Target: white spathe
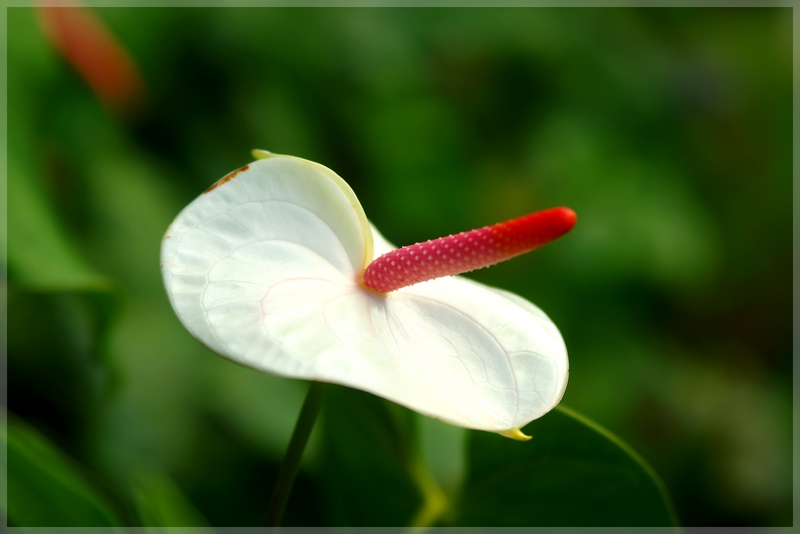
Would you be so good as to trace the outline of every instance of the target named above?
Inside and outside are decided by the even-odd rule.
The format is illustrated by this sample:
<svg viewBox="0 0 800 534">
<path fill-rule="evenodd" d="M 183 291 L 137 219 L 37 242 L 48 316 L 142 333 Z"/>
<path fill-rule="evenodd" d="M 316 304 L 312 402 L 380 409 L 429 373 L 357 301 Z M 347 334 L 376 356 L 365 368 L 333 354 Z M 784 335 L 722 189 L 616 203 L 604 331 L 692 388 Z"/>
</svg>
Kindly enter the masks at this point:
<svg viewBox="0 0 800 534">
<path fill-rule="evenodd" d="M 229 175 L 186 207 L 167 230 L 161 252 L 163 278 L 170 301 L 182 324 L 209 349 L 240 364 L 276 375 L 341 384 L 373 393 L 421 413 L 463 427 L 520 436 L 515 430 L 550 411 L 562 398 L 568 379 L 568 354 L 558 329 L 541 310 L 521 297 L 456 276 L 437 279 L 380 295 L 360 285 L 363 269 L 376 257 L 395 248 L 370 225 L 354 193 L 338 175 L 318 164 L 294 157 L 263 154 L 263 158 Z"/>
</svg>

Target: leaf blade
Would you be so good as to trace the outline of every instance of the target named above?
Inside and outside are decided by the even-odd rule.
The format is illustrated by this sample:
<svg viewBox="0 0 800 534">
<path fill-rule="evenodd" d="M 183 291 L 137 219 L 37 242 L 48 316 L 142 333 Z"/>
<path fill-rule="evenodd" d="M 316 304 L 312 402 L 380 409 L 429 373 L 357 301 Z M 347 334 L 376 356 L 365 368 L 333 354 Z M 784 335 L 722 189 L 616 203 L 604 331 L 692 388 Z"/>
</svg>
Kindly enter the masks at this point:
<svg viewBox="0 0 800 534">
<path fill-rule="evenodd" d="M 458 504 L 455 522 L 460 526 L 484 525 L 499 526 L 676 526 L 678 522 L 671 500 L 658 476 L 636 452 L 611 433 L 567 407 L 559 406 L 555 411 L 525 427 L 525 433 L 533 435 L 533 440 L 523 444 L 476 432 L 471 435 L 468 477 Z"/>
<path fill-rule="evenodd" d="M 107 499 L 81 471 L 80 466 L 37 432 L 23 423 L 12 418 L 8 422 L 8 429 L 1 437 L 8 449 L 8 496 L 6 512 L 10 521 L 17 526 L 96 526 L 110 527 L 121 525 L 113 506 Z"/>
</svg>

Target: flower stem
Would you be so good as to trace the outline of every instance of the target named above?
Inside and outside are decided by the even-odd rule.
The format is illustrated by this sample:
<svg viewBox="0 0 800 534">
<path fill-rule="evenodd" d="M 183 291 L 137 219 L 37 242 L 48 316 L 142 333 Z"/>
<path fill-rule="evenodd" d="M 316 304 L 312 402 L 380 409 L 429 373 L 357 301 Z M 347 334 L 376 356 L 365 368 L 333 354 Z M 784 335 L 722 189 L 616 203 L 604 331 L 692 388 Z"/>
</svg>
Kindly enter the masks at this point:
<svg viewBox="0 0 800 534">
<path fill-rule="evenodd" d="M 317 417 L 320 411 L 327 383 L 311 382 L 292 435 L 280 469 L 273 494 L 267 512 L 266 525 L 270 531 L 279 526 L 281 520 L 307 443 Z"/>
</svg>

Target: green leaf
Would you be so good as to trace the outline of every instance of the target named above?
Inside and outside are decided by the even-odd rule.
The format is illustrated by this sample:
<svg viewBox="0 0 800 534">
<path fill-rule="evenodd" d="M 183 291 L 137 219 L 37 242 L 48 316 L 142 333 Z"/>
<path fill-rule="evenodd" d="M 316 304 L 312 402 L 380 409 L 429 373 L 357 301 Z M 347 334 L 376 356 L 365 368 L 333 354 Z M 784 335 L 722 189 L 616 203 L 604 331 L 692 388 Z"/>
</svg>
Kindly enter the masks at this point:
<svg viewBox="0 0 800 534">
<path fill-rule="evenodd" d="M 412 454 L 411 429 L 411 415 L 407 410 L 364 392 L 337 386 L 328 386 L 324 405 L 325 443 L 324 471 L 326 499 L 330 507 L 330 521 L 335 525 L 364 526 L 398 526 L 410 524 L 423 502 L 414 474 L 416 464 Z"/>
<path fill-rule="evenodd" d="M 154 471 L 139 474 L 134 483 L 134 493 L 136 506 L 143 526 L 148 534 L 158 534 L 165 531 L 161 527 L 209 527 L 208 522 L 182 492 L 178 486 L 164 474 Z M 198 534 L 205 532 L 212 532 L 211 529 L 192 528 L 190 532 Z M 176 532 L 175 528 L 170 528 L 169 532 Z"/>
<path fill-rule="evenodd" d="M 9 197 L 15 200 L 8 205 L 8 259 L 9 279 L 13 287 L 33 293 L 69 293 L 78 295 L 87 312 L 94 329 L 93 356 L 99 360 L 105 357 L 104 346 L 109 325 L 117 306 L 118 290 L 112 280 L 98 273 L 87 264 L 65 230 L 66 225 L 51 204 L 43 187 L 40 169 L 33 163 L 20 156 L 9 153 L 8 191 Z"/>
<path fill-rule="evenodd" d="M 56 208 L 60 198 L 62 206 L 70 200 L 56 184 L 65 181 L 48 164 L 51 158 L 53 118 L 48 115 L 42 100 L 58 71 L 55 52 L 45 40 L 35 20 L 35 11 L 28 9 L 12 10 L 10 17 L 14 20 L 13 45 L 16 53 L 8 68 L 14 81 L 9 85 L 9 99 L 15 101 L 9 110 L 9 131 L 15 132 L 9 138 L 6 184 L 9 200 L 7 218 L 7 258 L 9 285 L 16 290 L 32 295 L 54 294 L 76 296 L 81 317 L 91 330 L 87 347 L 92 357 L 101 360 L 106 357 L 105 345 L 109 324 L 117 309 L 119 290 L 114 281 L 98 272 L 87 260 L 78 245 L 81 232 L 71 227 L 62 210 Z"/>
<path fill-rule="evenodd" d="M 56 215 L 40 185 L 41 179 L 38 173 L 10 154 L 8 180 L 8 195 L 15 200 L 8 205 L 8 258 L 11 279 L 20 286 L 33 289 L 57 291 L 84 290 L 104 291 L 110 289 L 110 281 L 93 271 L 83 260 L 70 241 L 63 229 L 64 225 Z"/>
<path fill-rule="evenodd" d="M 42 291 L 107 291 L 110 281 L 90 268 L 74 245 L 68 226 L 55 209 L 56 190 L 47 178 L 47 128 L 54 120 L 47 116 L 42 102 L 48 86 L 57 71 L 53 50 L 45 41 L 37 27 L 34 10 L 14 10 L 12 14 L 15 26 L 13 46 L 20 52 L 24 50 L 25 61 L 16 53 L 8 67 L 14 81 L 9 85 L 9 98 L 15 102 L 9 109 L 9 131 L 14 132 L 9 138 L 7 185 L 9 198 L 14 200 L 8 204 L 8 259 L 10 280 L 21 287 Z"/>
<path fill-rule="evenodd" d="M 84 468 L 68 457 L 39 433 L 18 420 L 9 418 L 7 432 L 0 434 L 8 453 L 7 514 L 9 522 L 17 526 L 114 526 L 120 523 L 113 506 L 90 479 Z"/>
<path fill-rule="evenodd" d="M 483 432 L 473 432 L 469 446 L 469 473 L 456 513 L 455 523 L 460 526 L 659 526 L 678 525 L 671 501 L 661 480 L 637 453 L 611 433 L 568 408 L 560 406 L 552 412 L 528 425 L 523 431 L 534 439 L 521 443 Z"/>
</svg>

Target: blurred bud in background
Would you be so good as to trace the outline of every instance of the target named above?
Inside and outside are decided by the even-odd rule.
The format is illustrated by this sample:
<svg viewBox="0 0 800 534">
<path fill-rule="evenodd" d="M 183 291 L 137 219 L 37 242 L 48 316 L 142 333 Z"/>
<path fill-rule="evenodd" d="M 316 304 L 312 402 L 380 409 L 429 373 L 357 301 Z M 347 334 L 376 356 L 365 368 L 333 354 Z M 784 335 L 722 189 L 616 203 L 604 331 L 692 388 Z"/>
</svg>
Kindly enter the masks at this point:
<svg viewBox="0 0 800 534">
<path fill-rule="evenodd" d="M 137 66 L 125 48 L 115 37 L 106 26 L 88 7 L 78 7 L 75 2 L 39 1 L 37 7 L 39 21 L 46 36 L 72 66 L 87 82 L 104 105 L 117 113 L 126 115 L 135 111 L 141 105 L 144 94 L 144 85 Z"/>
</svg>

